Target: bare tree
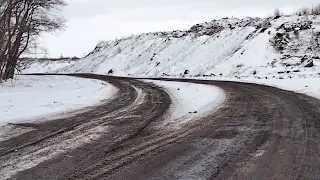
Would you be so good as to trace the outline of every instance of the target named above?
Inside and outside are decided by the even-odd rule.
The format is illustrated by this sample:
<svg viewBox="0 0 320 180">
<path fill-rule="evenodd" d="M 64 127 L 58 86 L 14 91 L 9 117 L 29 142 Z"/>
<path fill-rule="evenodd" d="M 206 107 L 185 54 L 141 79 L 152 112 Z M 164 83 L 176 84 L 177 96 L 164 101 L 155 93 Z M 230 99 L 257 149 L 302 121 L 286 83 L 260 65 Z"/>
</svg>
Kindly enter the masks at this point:
<svg viewBox="0 0 320 180">
<path fill-rule="evenodd" d="M 38 37 L 41 32 L 50 32 L 58 30 L 62 28 L 64 24 L 64 19 L 57 15 L 59 9 L 66 4 L 63 0 L 0 0 L 0 6 L 1 13 L 0 22 L 2 29 L 4 30 L 0 29 L 0 37 L 2 37 L 0 41 L 1 48 L 0 49 L 0 79 L 5 80 L 11 78 L 13 78 L 15 70 L 17 69 L 17 64 L 18 60 L 22 53 L 26 52 L 26 51 L 31 44 L 35 43 L 36 37 Z"/>
</svg>

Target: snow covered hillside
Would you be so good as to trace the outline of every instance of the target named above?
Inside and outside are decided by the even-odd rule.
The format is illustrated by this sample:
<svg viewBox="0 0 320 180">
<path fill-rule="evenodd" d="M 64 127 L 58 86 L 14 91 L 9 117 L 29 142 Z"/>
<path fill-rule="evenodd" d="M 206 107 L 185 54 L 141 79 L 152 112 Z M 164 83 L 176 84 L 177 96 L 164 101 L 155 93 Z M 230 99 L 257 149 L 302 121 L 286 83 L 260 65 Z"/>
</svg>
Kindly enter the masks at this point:
<svg viewBox="0 0 320 180">
<path fill-rule="evenodd" d="M 1 115 L 0 122 L 0 126 L 10 122 L 15 122 L 23 120 L 34 119 L 48 115 L 56 114 L 89 106 L 100 102 L 100 101 L 113 96 L 117 89 L 110 85 L 100 81 L 72 77 L 54 76 L 18 76 L 17 79 L 0 84 L 0 109 Z"/>
<path fill-rule="evenodd" d="M 26 58 L 22 60 L 21 60 L 18 65 L 19 66 L 18 69 L 21 70 L 22 73 L 28 73 L 43 72 L 43 73 L 56 71 L 56 70 L 64 67 L 69 66 L 75 63 L 76 61 L 77 60 L 67 59 L 58 60 L 42 59 L 30 59 Z"/>
<path fill-rule="evenodd" d="M 88 56 L 76 62 L 61 68 L 51 68 L 51 70 L 45 68 L 45 72 L 63 72 L 78 73 L 82 72 L 89 73 L 111 74 L 125 76 L 184 76 L 193 77 L 206 76 L 229 77 L 244 78 L 248 77 L 263 78 L 275 78 L 279 79 L 286 78 L 319 77 L 320 63 L 320 16 L 281 16 L 283 17 L 260 19 L 262 18 L 247 18 L 243 19 L 229 18 L 222 19 L 195 25 L 186 31 L 160 32 L 143 34 L 122 39 L 100 43 Z M 31 72 L 27 68 L 25 72 Z"/>
</svg>

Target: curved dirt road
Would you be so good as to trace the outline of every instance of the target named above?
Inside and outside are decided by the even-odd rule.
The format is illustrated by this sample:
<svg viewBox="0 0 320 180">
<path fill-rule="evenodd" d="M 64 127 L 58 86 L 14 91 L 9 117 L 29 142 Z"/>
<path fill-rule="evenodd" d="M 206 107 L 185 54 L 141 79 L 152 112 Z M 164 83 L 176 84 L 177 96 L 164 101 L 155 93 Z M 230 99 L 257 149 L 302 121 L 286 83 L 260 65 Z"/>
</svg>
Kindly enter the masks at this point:
<svg viewBox="0 0 320 180">
<path fill-rule="evenodd" d="M 133 79 L 107 77 L 96 75 L 79 75 L 85 77 L 105 80 L 119 88 L 119 92 L 114 99 L 75 117 L 65 118 L 38 124 L 21 124 L 17 125 L 34 128 L 34 130 L 0 143 L 0 177 L 10 177 L 14 179 L 319 179 L 320 169 L 320 101 L 308 96 L 261 85 L 241 83 L 214 81 L 161 79 L 169 81 L 180 81 L 214 85 L 223 89 L 227 95 L 227 100 L 219 110 L 198 121 L 194 121 L 179 129 L 171 129 L 164 127 L 159 127 L 171 102 L 167 93 L 156 86 Z M 86 137 L 90 137 L 97 131 L 101 133 L 93 140 L 78 147 L 68 148 L 58 154 L 53 151 L 79 141 Z M 27 164 L 42 158 L 43 160 L 30 169 Z M 14 173 L 19 170 L 18 174 Z"/>
</svg>

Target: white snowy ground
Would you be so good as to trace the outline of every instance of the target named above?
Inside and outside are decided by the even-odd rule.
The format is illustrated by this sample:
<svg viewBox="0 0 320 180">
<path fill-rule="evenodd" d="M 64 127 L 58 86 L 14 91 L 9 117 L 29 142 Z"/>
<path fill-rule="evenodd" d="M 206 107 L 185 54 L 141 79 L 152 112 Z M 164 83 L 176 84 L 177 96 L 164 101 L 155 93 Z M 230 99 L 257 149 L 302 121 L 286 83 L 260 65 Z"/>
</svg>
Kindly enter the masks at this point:
<svg viewBox="0 0 320 180">
<path fill-rule="evenodd" d="M 303 79 L 263 79 L 257 80 L 257 79 L 248 81 L 251 82 L 261 84 L 268 85 L 280 88 L 281 89 L 293 91 L 304 94 L 320 99 L 320 78 L 307 78 Z"/>
<path fill-rule="evenodd" d="M 42 117 L 78 109 L 98 103 L 107 98 L 112 96 L 117 92 L 116 88 L 102 81 L 71 77 L 63 76 L 19 76 L 14 80 L 0 84 L 0 126 L 9 123 L 20 122 L 32 119 L 36 119 Z"/>
<path fill-rule="evenodd" d="M 172 104 L 170 110 L 166 119 L 164 122 L 163 126 L 173 128 L 178 128 L 184 124 L 188 123 L 192 120 L 197 120 L 204 116 L 210 112 L 217 110 L 220 104 L 222 104 L 226 97 L 224 91 L 217 87 L 209 85 L 194 84 L 192 83 L 177 82 L 155 81 L 147 80 L 147 82 L 151 82 L 159 86 L 164 88 L 169 94 L 172 100 Z"/>
</svg>

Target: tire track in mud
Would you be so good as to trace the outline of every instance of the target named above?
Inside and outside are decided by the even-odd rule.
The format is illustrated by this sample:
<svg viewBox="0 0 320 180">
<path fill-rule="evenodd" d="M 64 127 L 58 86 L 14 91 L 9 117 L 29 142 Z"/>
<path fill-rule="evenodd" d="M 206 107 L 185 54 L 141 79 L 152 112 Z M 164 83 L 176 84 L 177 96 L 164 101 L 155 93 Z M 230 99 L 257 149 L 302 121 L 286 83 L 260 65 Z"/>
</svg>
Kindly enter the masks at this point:
<svg viewBox="0 0 320 180">
<path fill-rule="evenodd" d="M 12 179 L 317 179 L 320 172 L 320 100 L 304 95 L 271 87 L 246 83 L 180 79 L 154 79 L 152 80 L 174 81 L 213 85 L 219 87 L 225 91 L 227 98 L 226 102 L 216 111 L 201 119 L 185 125 L 178 129 L 173 129 L 159 126 L 171 102 L 167 93 L 155 86 L 134 79 L 110 77 L 110 82 L 122 82 L 126 88 L 131 88 L 128 93 L 135 92 L 134 97 L 123 109 L 104 112 L 104 109 L 95 108 L 96 113 L 105 115 L 103 119 L 85 121 L 98 128 L 102 124 L 108 127 L 103 134 L 93 141 L 80 147 L 70 150 L 43 162 L 32 168 L 16 174 Z M 80 75 L 97 78 L 99 75 Z M 38 129 L 44 130 L 50 126 L 45 125 Z M 0 158 L 14 154 L 16 152 L 10 152 Z M 141 89 L 142 93 L 138 94 L 136 89 Z M 124 98 L 129 94 L 123 93 Z M 83 134 L 80 130 L 79 135 Z"/>
<path fill-rule="evenodd" d="M 176 79 L 153 79 L 160 80 L 186 82 L 214 85 L 226 90 L 228 100 L 220 110 L 175 132 L 169 132 L 165 134 L 179 134 L 188 133 L 176 141 L 170 142 L 170 138 L 166 140 L 168 143 L 136 158 L 122 167 L 108 171 L 101 169 L 94 171 L 88 170 L 80 179 L 85 177 L 89 179 L 271 179 L 317 179 L 320 169 L 319 131 L 320 117 L 320 100 L 304 95 L 271 87 L 246 83 Z M 153 139 L 154 136 L 150 135 L 143 138 L 139 137 L 136 144 L 131 142 L 132 146 L 136 146 L 146 139 Z M 110 161 L 108 165 L 114 163 Z"/>
<path fill-rule="evenodd" d="M 92 108 L 91 109 L 73 117 L 63 118 L 35 124 L 19 124 L 16 126 L 32 127 L 34 130 L 12 138 L 5 141 L 0 142 L 0 177 L 5 178 L 9 177 L 15 173 L 14 171 L 21 171 L 30 168 L 25 166 L 32 161 L 38 161 L 31 166 L 37 165 L 40 166 L 45 163 L 36 160 L 44 158 L 44 162 L 49 163 L 50 160 L 55 161 L 55 159 L 68 157 L 69 160 L 73 156 L 80 157 L 76 155 L 68 155 L 64 153 L 75 149 L 79 152 L 82 146 L 84 151 L 80 160 L 86 159 L 89 154 L 90 158 L 86 161 L 78 164 L 72 163 L 75 166 L 80 167 L 81 165 L 86 166 L 91 163 L 95 163 L 95 159 L 99 159 L 103 152 L 96 150 L 96 157 L 93 157 L 93 153 L 89 152 L 85 144 L 95 146 L 90 148 L 104 149 L 105 151 L 114 149 L 118 143 L 129 139 L 139 133 L 152 122 L 158 120 L 167 109 L 171 102 L 169 97 L 163 90 L 152 85 L 135 80 L 122 79 L 90 74 L 78 74 L 77 77 L 92 78 L 103 80 L 109 82 L 119 89 L 115 97 L 105 103 Z M 108 138 L 108 142 L 102 145 L 95 142 L 104 138 Z M 72 147 L 72 140 L 76 145 L 78 142 L 78 146 Z M 49 152 L 48 147 L 55 150 L 55 152 Z M 29 158 L 29 154 L 36 156 Z M 68 149 L 62 146 L 70 146 Z M 89 138 L 88 140 L 83 140 L 83 138 Z M 44 156 L 51 156 L 45 159 Z M 54 166 L 59 168 L 64 166 Z M 56 151 L 62 151 L 57 154 Z M 144 117 L 140 116 L 144 113 Z M 46 152 L 42 152 L 45 148 Z M 98 133 L 95 131 L 102 131 Z M 71 170 L 70 173 L 75 171 Z"/>
</svg>

